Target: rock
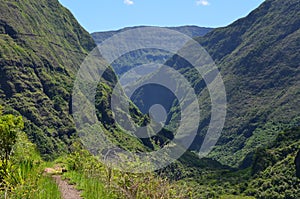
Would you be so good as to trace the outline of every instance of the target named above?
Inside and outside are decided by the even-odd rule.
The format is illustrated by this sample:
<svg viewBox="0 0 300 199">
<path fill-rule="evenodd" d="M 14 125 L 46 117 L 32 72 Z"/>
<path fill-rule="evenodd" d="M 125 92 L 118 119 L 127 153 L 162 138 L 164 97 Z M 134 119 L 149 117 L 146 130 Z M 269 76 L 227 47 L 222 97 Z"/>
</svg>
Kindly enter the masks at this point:
<svg viewBox="0 0 300 199">
<path fill-rule="evenodd" d="M 49 174 L 52 175 L 57 174 L 61 174 L 68 171 L 67 170 L 67 169 L 64 168 L 59 165 L 55 165 L 55 167 L 53 168 L 45 168 L 44 171 L 45 174 Z"/>
<path fill-rule="evenodd" d="M 57 171 L 55 169 L 51 168 L 45 168 L 44 173 L 52 175 L 53 174 L 57 174 Z"/>
</svg>

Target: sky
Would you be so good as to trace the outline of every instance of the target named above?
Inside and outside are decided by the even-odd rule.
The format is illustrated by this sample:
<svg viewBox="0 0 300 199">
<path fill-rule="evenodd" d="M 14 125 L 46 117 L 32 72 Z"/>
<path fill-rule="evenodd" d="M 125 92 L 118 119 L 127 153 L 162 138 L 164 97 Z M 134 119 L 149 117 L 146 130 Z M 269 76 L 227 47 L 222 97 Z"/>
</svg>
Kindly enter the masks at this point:
<svg viewBox="0 0 300 199">
<path fill-rule="evenodd" d="M 238 19 L 245 16 L 260 5 L 265 0 L 87 0 L 83 1 L 79 0 L 59 0 L 62 4 L 70 10 L 85 29 L 91 33 L 99 31 L 117 30 L 126 27 L 136 26 L 140 25 L 159 26 L 165 27 L 166 26 L 196 25 L 202 27 L 212 27 L 214 28 L 228 25 Z"/>
</svg>

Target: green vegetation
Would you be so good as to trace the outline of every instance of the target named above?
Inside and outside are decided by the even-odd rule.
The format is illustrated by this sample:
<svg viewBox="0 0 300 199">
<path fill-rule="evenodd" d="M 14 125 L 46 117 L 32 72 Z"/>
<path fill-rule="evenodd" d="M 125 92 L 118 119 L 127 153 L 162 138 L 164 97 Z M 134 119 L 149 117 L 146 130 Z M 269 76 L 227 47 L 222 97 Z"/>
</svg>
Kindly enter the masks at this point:
<svg viewBox="0 0 300 199">
<path fill-rule="evenodd" d="M 75 132 L 72 118 L 70 114 L 69 105 L 70 96 L 74 77 L 79 66 L 85 56 L 95 45 L 88 33 L 80 26 L 69 11 L 61 6 L 57 0 L 29 1 L 13 1 L 1 0 L 0 17 L 0 86 L 0 103 L 6 107 L 6 113 L 11 113 L 24 116 L 25 130 L 28 135 L 30 140 L 37 144 L 37 146 L 43 157 L 49 159 L 56 157 L 60 154 L 67 151 L 67 146 Z"/>
<path fill-rule="evenodd" d="M 154 173 L 147 173 L 139 174 L 129 173 L 113 169 L 99 162 L 96 157 L 90 155 L 88 151 L 81 149 L 80 145 L 76 144 L 74 145 L 72 153 L 66 157 L 61 158 L 55 161 L 59 164 L 65 165 L 68 171 L 63 176 L 68 179 L 70 182 L 75 184 L 78 189 L 83 191 L 82 196 L 87 199 L 100 198 L 138 198 L 136 199 L 153 198 L 198 198 L 199 194 L 197 192 L 196 186 L 193 188 L 187 186 L 186 183 L 182 183 L 172 182 L 166 178 L 159 176 Z M 136 165 L 132 164 L 133 168 Z"/>
<path fill-rule="evenodd" d="M 218 144 L 219 145 L 210 156 L 227 165 L 239 167 L 245 157 L 258 147 L 265 147 L 277 137 L 278 132 L 299 125 L 299 118 L 300 114 L 299 103 L 299 63 L 300 59 L 299 48 L 299 12 L 300 8 L 299 1 L 295 0 L 281 1 L 283 0 L 265 0 L 261 6 L 253 11 L 246 17 L 241 19 L 226 27 L 216 29 L 205 36 L 197 39 L 204 48 L 208 51 L 219 67 L 224 80 L 227 94 L 228 104 L 228 108 L 227 121 L 225 125 L 224 133 Z M 201 103 L 209 98 L 208 93 L 202 92 L 200 99 Z M 204 111 L 204 118 L 209 117 Z"/>
<path fill-rule="evenodd" d="M 2 115 L 2 107 L 0 105 L 0 135 L 1 139 L 0 142 L 0 146 L 1 152 L 0 150 L 1 166 L 1 170 L 5 173 L 8 167 L 11 153 L 12 153 L 13 146 L 14 146 L 16 142 L 18 137 L 18 133 L 24 128 L 24 124 L 21 117 L 16 117 L 12 115 Z"/>
<path fill-rule="evenodd" d="M 298 126 L 300 121 L 299 96 L 299 87 L 300 83 L 299 72 L 300 53 L 299 48 L 300 19 L 299 15 L 300 5 L 298 0 L 265 0 L 262 5 L 247 16 L 226 27 L 215 29 L 204 36 L 196 39 L 208 52 L 214 60 L 220 71 L 225 85 L 228 105 L 225 125 L 222 135 L 213 151 L 209 155 L 209 157 L 232 167 L 239 168 L 245 158 L 259 147 L 265 147 L 277 137 L 278 132 L 288 128 Z M 199 97 L 201 116 L 200 126 L 198 135 L 190 150 L 198 151 L 205 135 L 210 121 L 211 108 L 210 97 L 204 81 L 200 74 L 185 59 L 175 56 L 165 64 L 179 71 L 190 83 L 195 89 L 196 93 Z M 154 86 L 141 89 L 132 99 L 142 111 L 150 105 L 142 102 L 148 102 L 149 96 L 158 93 L 163 105 L 171 103 L 173 106 L 168 113 L 170 120 L 169 129 L 174 131 L 180 114 L 179 108 L 175 100 L 167 94 L 161 95 L 158 88 Z M 182 89 L 179 82 L 176 90 Z M 249 167 L 250 164 L 242 166 Z"/>
<path fill-rule="evenodd" d="M 95 44 L 90 36 L 76 21 L 70 12 L 61 6 L 57 0 L 24 0 L 20 1 L 0 0 L 0 103 L 5 109 L 0 108 L 0 198 L 24 198 L 57 199 L 61 197 L 57 186 L 51 177 L 43 174 L 44 169 L 58 164 L 67 167 L 63 177 L 82 191 L 82 196 L 87 199 L 100 198 L 243 198 L 300 198 L 300 180 L 296 177 L 295 158 L 300 149 L 299 70 L 300 57 L 299 50 L 299 15 L 300 5 L 298 0 L 267 0 L 248 16 L 227 27 L 217 29 L 197 39 L 209 52 L 219 67 L 223 77 L 227 91 L 228 103 L 228 114 L 224 132 L 216 147 L 208 158 L 198 159 L 195 153 L 188 151 L 178 160 L 164 169 L 152 173 L 134 174 L 112 169 L 100 162 L 86 150 L 78 140 L 78 134 L 87 132 L 76 132 L 71 114 L 71 92 L 76 73 L 82 61 Z M 104 74 L 95 98 L 96 113 L 105 134 L 111 142 L 123 149 L 135 152 L 155 151 L 175 135 L 170 130 L 177 128 L 174 122 L 180 118 L 179 110 L 176 101 L 166 99 L 170 105 L 169 120 L 169 130 L 164 129 L 161 133 L 151 139 L 138 139 L 130 135 L 114 120 L 110 102 L 113 88 L 118 80 L 113 70 L 109 68 Z M 206 131 L 210 116 L 209 94 L 201 77 L 184 60 L 174 57 L 166 62 L 183 74 L 195 88 L 199 97 L 202 120 L 197 138 L 191 148 L 192 151 L 197 151 Z M 130 103 L 130 115 L 133 119 L 133 127 L 149 122 L 149 116 L 145 115 L 122 94 L 122 101 Z M 129 65 L 134 61 L 139 64 L 146 60 L 140 55 L 146 52 L 142 51 L 124 57 L 120 61 Z M 147 51 L 146 55 L 152 62 L 161 57 L 161 52 Z M 94 126 L 88 126 L 93 132 L 97 132 Z M 142 91 L 136 97 L 143 98 Z M 56 160 L 50 163 L 44 160 Z M 88 141 L 95 141 L 93 136 Z M 120 74 L 125 71 L 116 71 Z"/>
<path fill-rule="evenodd" d="M 78 189 L 82 191 L 82 197 L 87 199 L 98 198 L 243 198 L 247 199 L 254 198 L 299 198 L 300 188 L 300 180 L 295 177 L 295 167 L 294 163 L 295 155 L 300 149 L 299 146 L 299 136 L 300 128 L 293 129 L 280 133 L 275 142 L 267 148 L 258 150 L 254 156 L 251 168 L 239 171 L 230 171 L 225 169 L 219 170 L 202 170 L 201 174 L 186 177 L 180 180 L 171 181 L 167 178 L 164 178 L 164 171 L 159 176 L 154 173 L 136 174 L 128 173 L 112 169 L 101 163 L 87 151 L 81 148 L 79 144 L 73 144 L 71 154 L 58 159 L 52 164 L 47 164 L 43 162 L 36 151 L 34 144 L 30 143 L 26 137 L 25 133 L 19 132 L 11 154 L 9 160 L 9 167 L 6 175 L 1 175 L 1 195 L 5 195 L 9 198 L 60 198 L 60 194 L 56 185 L 52 179 L 48 176 L 42 175 L 43 168 L 56 164 L 65 167 L 67 172 L 62 175 Z M 179 167 L 172 172 L 181 172 Z"/>
<path fill-rule="evenodd" d="M 252 168 L 253 179 L 249 181 L 249 185 L 245 192 L 249 195 L 253 195 L 257 198 L 300 198 L 300 179 L 296 177 L 296 169 L 295 160 L 297 152 L 300 150 L 300 128 L 295 128 L 281 132 L 273 143 L 268 147 L 264 149 L 258 149 L 254 156 L 254 160 Z"/>
<path fill-rule="evenodd" d="M 36 149 L 36 146 L 29 141 L 26 134 L 22 130 L 24 125 L 22 118 L 11 115 L 4 115 L 0 114 L 0 138 L 1 148 L 0 173 L 0 196 L 6 198 L 21 199 L 26 198 L 49 199 L 60 199 L 60 193 L 54 181 L 50 177 L 42 175 L 43 170 L 46 164 L 42 160 Z"/>
</svg>

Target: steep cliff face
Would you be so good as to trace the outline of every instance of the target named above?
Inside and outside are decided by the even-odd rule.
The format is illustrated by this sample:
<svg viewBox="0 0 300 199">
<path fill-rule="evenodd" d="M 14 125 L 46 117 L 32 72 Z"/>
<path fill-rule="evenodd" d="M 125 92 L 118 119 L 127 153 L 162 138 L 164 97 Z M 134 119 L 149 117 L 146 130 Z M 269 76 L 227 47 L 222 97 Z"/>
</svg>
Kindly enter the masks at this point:
<svg viewBox="0 0 300 199">
<path fill-rule="evenodd" d="M 75 135 L 76 131 L 71 112 L 71 95 L 76 74 L 81 64 L 90 51 L 96 46 L 93 40 L 90 36 L 78 23 L 69 11 L 60 5 L 57 0 L 31 1 L 13 1 L 1 0 L 0 19 L 0 103 L 4 105 L 6 112 L 22 115 L 26 121 L 26 131 L 31 139 L 37 144 L 40 151 L 47 158 L 54 157 L 58 154 L 68 150 L 68 146 Z M 111 87 L 116 83 L 116 77 L 113 71 L 108 69 L 104 75 L 103 80 L 98 92 L 96 104 L 98 117 L 101 122 L 106 123 L 106 128 L 113 126 L 113 121 L 111 113 L 109 100 L 111 92 Z M 135 140 L 132 148 L 143 148 L 141 141 Z M 112 137 L 118 139 L 118 135 Z M 119 138 L 121 143 L 123 140 Z"/>
<path fill-rule="evenodd" d="M 70 114 L 69 104 L 71 95 L 72 83 L 78 68 L 85 57 L 95 46 L 94 42 L 87 32 L 80 26 L 70 12 L 59 4 L 57 0 L 26 1 L 1 0 L 0 17 L 0 103 L 4 105 L 7 112 L 12 112 L 23 115 L 26 120 L 26 129 L 31 139 L 37 143 L 40 149 L 43 154 L 52 154 L 66 150 L 69 139 L 74 133 L 73 120 Z"/>
<path fill-rule="evenodd" d="M 236 164 L 248 153 L 258 146 L 263 146 L 274 139 L 279 131 L 288 128 L 299 125 L 300 111 L 299 105 L 300 65 L 300 55 L 299 51 L 300 45 L 300 5 L 298 0 L 265 0 L 262 5 L 252 12 L 246 17 L 237 21 L 228 27 L 218 29 L 210 33 L 204 38 L 199 38 L 199 42 L 205 47 L 219 66 L 224 79 L 227 93 L 228 105 L 228 111 L 227 120 L 223 136 L 219 143 L 222 146 L 215 151 L 212 155 L 223 161 Z"/>
<path fill-rule="evenodd" d="M 47 158 L 52 158 L 61 153 L 67 151 L 70 144 L 78 135 L 76 131 L 72 114 L 72 97 L 73 85 L 78 71 L 85 58 L 96 46 L 91 36 L 78 23 L 70 12 L 59 4 L 57 0 L 28 1 L 0 0 L 1 5 L 0 12 L 0 104 L 5 106 L 5 111 L 23 116 L 26 122 L 26 131 L 32 141 L 36 143 L 41 153 Z M 117 80 L 116 76 L 112 69 L 108 68 L 103 75 L 95 97 L 96 114 L 103 128 L 113 143 L 123 148 L 142 151 L 147 150 L 154 145 L 148 140 L 141 140 L 127 134 L 117 126 L 113 118 L 110 100 L 113 88 Z M 142 122 L 145 118 L 135 107 L 131 106 L 133 121 L 131 125 L 136 125 Z M 124 102 L 128 101 L 125 95 L 121 97 Z"/>
</svg>

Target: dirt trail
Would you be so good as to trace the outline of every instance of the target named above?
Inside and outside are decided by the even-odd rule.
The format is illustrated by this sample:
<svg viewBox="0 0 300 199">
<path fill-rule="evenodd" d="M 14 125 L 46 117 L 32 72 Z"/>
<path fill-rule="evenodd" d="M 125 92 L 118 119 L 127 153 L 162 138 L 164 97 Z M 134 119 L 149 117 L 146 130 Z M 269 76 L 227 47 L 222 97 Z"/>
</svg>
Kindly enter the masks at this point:
<svg viewBox="0 0 300 199">
<path fill-rule="evenodd" d="M 82 199 L 82 198 L 79 191 L 75 189 L 73 185 L 69 185 L 67 181 L 62 180 L 61 176 L 59 175 L 52 175 L 53 179 L 55 180 L 58 185 L 63 199 Z"/>
</svg>

